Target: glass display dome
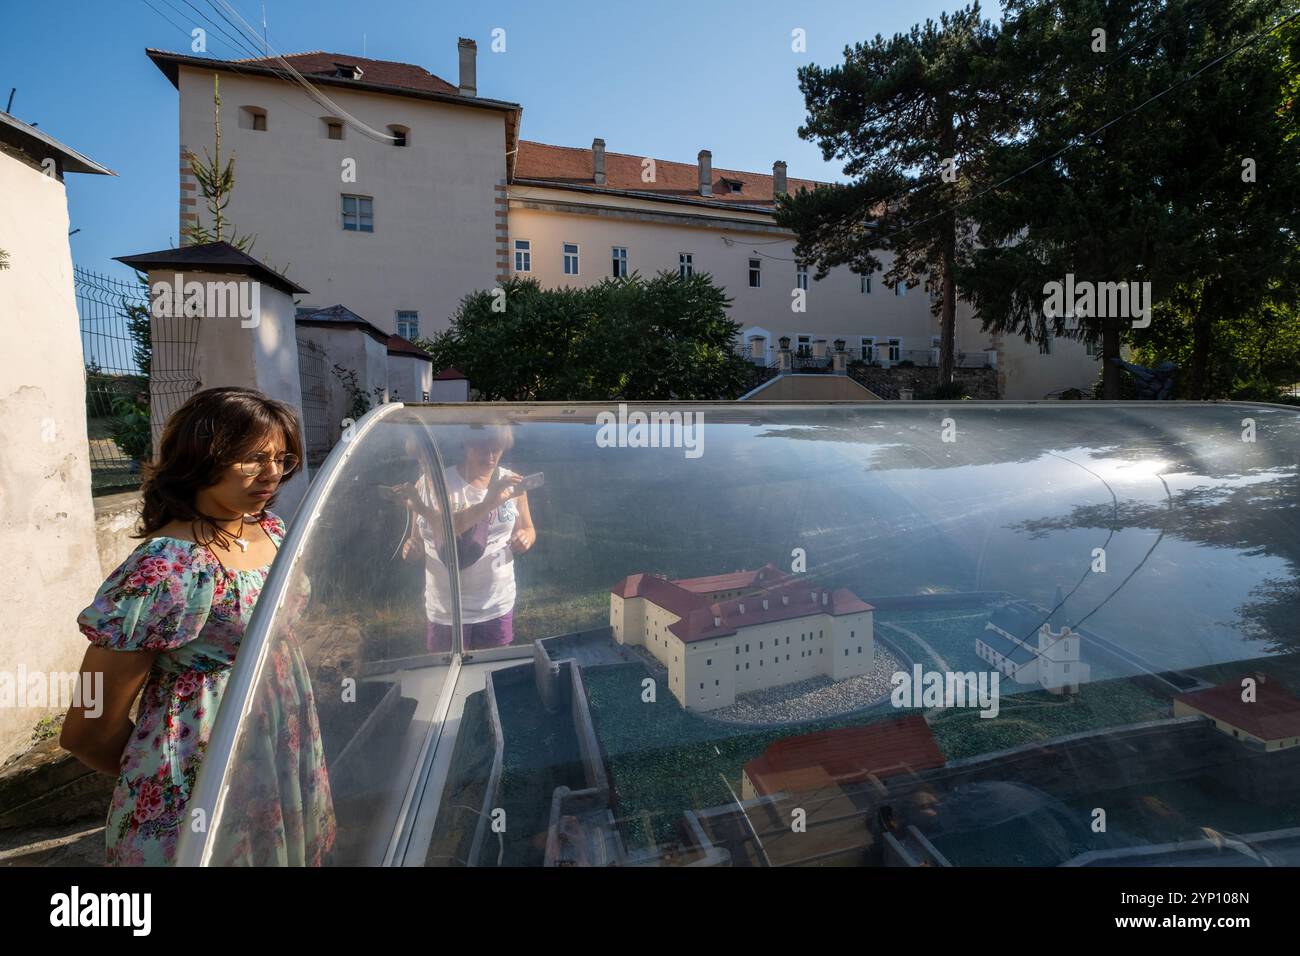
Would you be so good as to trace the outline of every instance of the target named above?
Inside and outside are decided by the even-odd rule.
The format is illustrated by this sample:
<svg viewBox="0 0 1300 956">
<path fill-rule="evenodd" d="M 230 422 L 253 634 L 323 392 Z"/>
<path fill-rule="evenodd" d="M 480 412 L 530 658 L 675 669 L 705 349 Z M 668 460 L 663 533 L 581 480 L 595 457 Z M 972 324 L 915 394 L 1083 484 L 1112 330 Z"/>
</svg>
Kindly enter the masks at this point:
<svg viewBox="0 0 1300 956">
<path fill-rule="evenodd" d="M 862 404 L 388 404 L 370 412 L 329 456 L 292 521 L 235 665 L 192 799 L 208 823 L 183 833 L 178 862 L 428 866 L 684 866 L 1263 865 L 1300 863 L 1300 508 L 1300 409 L 1255 404 L 897 402 Z"/>
</svg>

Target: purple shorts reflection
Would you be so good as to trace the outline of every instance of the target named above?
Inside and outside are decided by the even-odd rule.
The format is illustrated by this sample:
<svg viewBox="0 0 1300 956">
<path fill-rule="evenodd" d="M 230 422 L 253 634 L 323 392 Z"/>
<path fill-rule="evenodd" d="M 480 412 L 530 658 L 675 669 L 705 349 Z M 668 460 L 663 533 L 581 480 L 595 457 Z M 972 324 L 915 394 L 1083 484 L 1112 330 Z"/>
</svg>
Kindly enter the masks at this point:
<svg viewBox="0 0 1300 956">
<path fill-rule="evenodd" d="M 462 626 L 463 646 L 465 650 L 484 649 L 509 645 L 513 639 L 513 628 L 512 623 L 513 609 L 500 617 L 486 621 Z M 429 653 L 447 652 L 451 651 L 452 635 L 452 626 L 429 622 L 427 631 L 426 644 Z"/>
</svg>

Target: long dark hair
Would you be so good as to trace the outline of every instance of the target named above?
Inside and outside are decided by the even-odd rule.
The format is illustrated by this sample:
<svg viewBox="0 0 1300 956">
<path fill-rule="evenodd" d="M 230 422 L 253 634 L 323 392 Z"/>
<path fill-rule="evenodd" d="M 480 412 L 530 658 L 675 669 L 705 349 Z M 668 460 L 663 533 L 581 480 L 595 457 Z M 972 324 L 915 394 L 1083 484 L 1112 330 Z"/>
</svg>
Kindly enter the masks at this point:
<svg viewBox="0 0 1300 956">
<path fill-rule="evenodd" d="M 195 505 L 196 492 L 219 483 L 222 471 L 257 450 L 272 431 L 279 430 L 284 435 L 285 451 L 298 457 L 299 465 L 282 475 L 281 483 L 289 479 L 303 463 L 299 418 L 293 406 L 269 398 L 255 389 L 229 386 L 201 390 L 169 416 L 163 430 L 158 459 L 143 465 L 141 520 L 136 538 L 147 538 L 172 521 L 189 522 L 199 540 L 228 548 L 233 537 L 219 527 L 213 517 L 201 513 Z M 257 516 L 260 520 L 276 498 L 271 497 Z"/>
</svg>

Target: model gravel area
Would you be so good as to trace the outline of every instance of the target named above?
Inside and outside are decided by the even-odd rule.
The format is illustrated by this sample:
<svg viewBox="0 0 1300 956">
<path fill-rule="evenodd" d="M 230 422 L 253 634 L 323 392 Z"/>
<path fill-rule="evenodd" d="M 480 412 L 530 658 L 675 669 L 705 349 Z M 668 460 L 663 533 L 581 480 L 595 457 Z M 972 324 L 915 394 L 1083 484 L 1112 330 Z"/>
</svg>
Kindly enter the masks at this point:
<svg viewBox="0 0 1300 956">
<path fill-rule="evenodd" d="M 875 665 L 869 673 L 842 681 L 834 681 L 823 675 L 802 681 L 741 695 L 732 706 L 708 711 L 703 715 L 710 719 L 741 723 L 775 723 L 801 721 L 830 717 L 865 708 L 887 697 L 892 689 L 891 675 L 902 668 L 894 656 L 877 644 L 875 651 Z"/>
</svg>

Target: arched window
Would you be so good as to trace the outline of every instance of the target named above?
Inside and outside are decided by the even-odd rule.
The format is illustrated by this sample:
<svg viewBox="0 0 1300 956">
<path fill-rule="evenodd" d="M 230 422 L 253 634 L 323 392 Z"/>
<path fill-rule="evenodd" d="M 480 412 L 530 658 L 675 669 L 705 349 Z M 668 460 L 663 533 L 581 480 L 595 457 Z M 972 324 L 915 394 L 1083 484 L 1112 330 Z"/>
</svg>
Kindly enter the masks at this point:
<svg viewBox="0 0 1300 956">
<path fill-rule="evenodd" d="M 387 130 L 394 138 L 392 145 L 398 147 L 407 147 L 409 140 L 409 128 L 401 125 L 388 125 Z"/>
<path fill-rule="evenodd" d="M 267 112 L 264 108 L 246 105 L 239 108 L 239 128 L 262 131 L 267 131 Z"/>
</svg>

